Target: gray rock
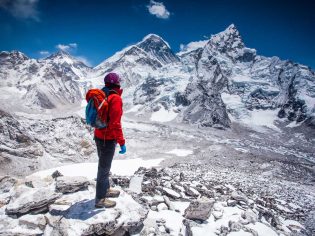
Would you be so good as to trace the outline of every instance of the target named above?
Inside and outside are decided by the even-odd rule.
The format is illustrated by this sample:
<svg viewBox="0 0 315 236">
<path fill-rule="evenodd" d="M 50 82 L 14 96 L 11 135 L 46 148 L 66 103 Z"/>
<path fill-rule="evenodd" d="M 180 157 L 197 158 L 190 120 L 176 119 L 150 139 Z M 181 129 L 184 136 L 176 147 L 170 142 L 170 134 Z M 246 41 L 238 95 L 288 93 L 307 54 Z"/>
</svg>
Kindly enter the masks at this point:
<svg viewBox="0 0 315 236">
<path fill-rule="evenodd" d="M 244 223 L 253 223 L 253 224 L 257 222 L 258 221 L 258 217 L 255 213 L 250 210 L 247 210 L 243 212 L 242 215 L 241 215 L 244 220 L 243 224 Z"/>
<path fill-rule="evenodd" d="M 236 232 L 241 230 L 243 226 L 241 223 L 232 221 L 229 221 L 228 226 L 229 224 L 230 231 L 234 232 L 232 231 L 235 231 Z"/>
<path fill-rule="evenodd" d="M 160 203 L 157 207 L 158 211 L 167 210 L 168 210 L 168 208 L 166 204 L 164 203 Z"/>
<path fill-rule="evenodd" d="M 89 184 L 89 180 L 85 177 L 78 176 L 76 177 L 61 176 L 56 179 L 56 190 L 57 192 L 66 193 L 71 193 L 87 189 L 87 187 Z"/>
<path fill-rule="evenodd" d="M 167 196 L 163 196 L 165 204 L 168 206 L 168 209 L 174 211 L 175 209 L 174 205 L 173 204 Z"/>
<path fill-rule="evenodd" d="M 248 198 L 244 194 L 234 191 L 233 193 L 232 191 L 231 198 L 239 202 L 244 201 L 242 202 L 248 203 Z"/>
<path fill-rule="evenodd" d="M 19 218 L 19 223 L 20 225 L 24 225 L 28 228 L 32 229 L 36 229 L 37 227 L 42 230 L 44 230 L 46 226 L 47 222 L 45 216 L 42 214 L 38 214 L 40 215 L 25 215 Z"/>
<path fill-rule="evenodd" d="M 57 170 L 53 172 L 51 176 L 52 176 L 53 179 L 56 179 L 58 177 L 64 176 Z"/>
<path fill-rule="evenodd" d="M 9 176 L 3 176 L 1 177 L 0 178 L 0 194 L 9 192 L 13 187 L 16 183 L 17 181 L 16 179 Z"/>
<path fill-rule="evenodd" d="M 49 187 L 38 189 L 31 188 L 24 186 L 19 186 L 6 208 L 6 214 L 20 216 L 31 212 L 36 213 L 43 212 L 49 209 L 47 207 L 62 195 L 60 193 L 56 193 L 53 189 Z"/>
<path fill-rule="evenodd" d="M 204 197 L 201 198 L 196 200 L 190 203 L 190 204 L 186 210 L 185 211 L 185 218 L 193 220 L 200 220 L 204 221 L 208 219 L 210 215 L 215 201 L 213 199 L 209 199 Z"/>
</svg>

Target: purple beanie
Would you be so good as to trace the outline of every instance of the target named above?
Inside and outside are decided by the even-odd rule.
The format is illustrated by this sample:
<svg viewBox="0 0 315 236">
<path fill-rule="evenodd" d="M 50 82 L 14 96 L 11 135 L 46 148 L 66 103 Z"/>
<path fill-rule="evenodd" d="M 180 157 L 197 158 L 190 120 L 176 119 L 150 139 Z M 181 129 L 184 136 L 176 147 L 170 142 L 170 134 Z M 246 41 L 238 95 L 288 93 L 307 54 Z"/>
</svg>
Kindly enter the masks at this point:
<svg viewBox="0 0 315 236">
<path fill-rule="evenodd" d="M 106 75 L 104 79 L 104 83 L 108 83 L 113 84 L 120 85 L 120 82 L 121 80 L 118 74 L 114 73 L 110 73 Z"/>
</svg>

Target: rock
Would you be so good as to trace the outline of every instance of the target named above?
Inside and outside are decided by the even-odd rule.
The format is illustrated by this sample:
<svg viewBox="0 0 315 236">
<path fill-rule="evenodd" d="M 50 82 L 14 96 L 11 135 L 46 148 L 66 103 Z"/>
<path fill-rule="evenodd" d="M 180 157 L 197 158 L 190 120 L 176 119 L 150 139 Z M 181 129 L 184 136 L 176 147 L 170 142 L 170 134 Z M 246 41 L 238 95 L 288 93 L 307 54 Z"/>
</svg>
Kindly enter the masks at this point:
<svg viewBox="0 0 315 236">
<path fill-rule="evenodd" d="M 157 195 L 156 195 L 152 197 L 150 196 L 145 196 L 141 197 L 141 200 L 145 201 L 147 203 L 151 206 L 157 206 L 159 204 L 164 202 L 164 200 L 163 196 Z"/>
<path fill-rule="evenodd" d="M 45 216 L 42 214 L 38 214 L 40 215 L 25 215 L 19 218 L 19 223 L 20 225 L 24 225 L 28 228 L 32 229 L 36 229 L 37 227 L 42 230 L 44 230 L 47 224 Z"/>
<path fill-rule="evenodd" d="M 35 176 L 29 176 L 25 178 L 25 185 L 32 188 L 40 188 L 47 187 L 52 184 L 54 183 L 53 179 L 52 177 L 40 178 L 39 178 Z"/>
<path fill-rule="evenodd" d="M 117 185 L 122 186 L 120 187 L 128 188 L 130 183 L 130 178 L 126 177 L 112 176 L 111 178 L 114 184 Z"/>
<path fill-rule="evenodd" d="M 101 209 L 94 208 L 94 191 L 79 192 L 75 194 L 64 195 L 63 198 L 73 199 L 73 195 L 79 195 L 80 197 L 75 200 L 71 206 L 62 206 L 61 210 L 53 210 L 48 213 L 50 221 L 53 227 L 53 231 L 50 235 L 100 235 L 104 234 L 111 235 L 122 231 L 120 229 L 126 230 L 126 235 L 139 233 L 143 225 L 143 221 L 148 213 L 148 210 L 144 208 L 125 192 L 122 189 L 119 197 L 115 198 L 116 204 L 115 208 Z M 60 218 L 54 218 L 57 214 Z"/>
<path fill-rule="evenodd" d="M 52 176 L 53 179 L 55 179 L 59 177 L 64 176 L 57 170 L 53 172 L 51 176 Z"/>
<path fill-rule="evenodd" d="M 181 197 L 181 195 L 175 191 L 171 189 L 164 187 L 161 189 L 163 193 L 164 194 L 169 197 L 175 199 L 177 199 Z"/>
<path fill-rule="evenodd" d="M 162 233 L 166 233 L 166 230 L 164 226 L 159 226 L 158 228 L 161 234 Z"/>
<path fill-rule="evenodd" d="M 198 197 L 200 194 L 197 190 L 191 187 L 184 185 L 185 193 L 187 196 L 196 197 Z"/>
<path fill-rule="evenodd" d="M 53 189 L 49 187 L 38 189 L 31 188 L 24 186 L 19 186 L 6 208 L 6 214 L 20 216 L 32 212 L 36 213 L 43 212 L 49 209 L 47 207 L 62 195 L 60 193 L 56 193 Z"/>
<path fill-rule="evenodd" d="M 157 209 L 158 211 L 157 206 L 151 206 L 150 210 L 151 209 L 153 211 L 157 211 Z"/>
<path fill-rule="evenodd" d="M 212 214 L 214 216 L 215 220 L 221 219 L 223 217 L 223 213 L 220 211 L 213 211 Z"/>
<path fill-rule="evenodd" d="M 208 219 L 210 215 L 214 204 L 214 200 L 203 197 L 201 198 L 191 202 L 187 209 L 185 211 L 185 218 L 193 220 L 200 220 L 204 221 Z"/>
<path fill-rule="evenodd" d="M 168 206 L 168 209 L 174 211 L 175 209 L 174 205 L 173 204 L 169 199 L 167 196 L 163 196 L 165 204 Z"/>
<path fill-rule="evenodd" d="M 258 216 L 253 212 L 251 210 L 248 210 L 244 211 L 241 215 L 241 217 L 246 221 L 242 222 L 246 224 L 252 223 L 255 224 L 258 220 Z"/>
<path fill-rule="evenodd" d="M 166 204 L 164 203 L 160 203 L 157 207 L 158 211 L 167 210 L 168 210 L 168 208 Z"/>
<path fill-rule="evenodd" d="M 244 194 L 234 191 L 233 191 L 231 195 L 231 198 L 239 202 L 244 201 L 242 202 L 248 203 L 248 199 Z"/>
<path fill-rule="evenodd" d="M 85 177 L 78 176 L 74 177 L 65 176 L 61 176 L 56 179 L 56 190 L 57 192 L 66 193 L 71 193 L 87 189 L 87 187 L 89 184 L 89 180 Z"/>
<path fill-rule="evenodd" d="M 0 177 L 0 194 L 9 192 L 17 182 L 17 180 L 16 179 L 9 176 L 4 176 Z"/>
<path fill-rule="evenodd" d="M 234 232 L 232 231 L 235 231 L 236 232 L 241 230 L 243 226 L 241 223 L 232 221 L 229 221 L 228 226 L 229 224 L 230 231 Z"/>
</svg>

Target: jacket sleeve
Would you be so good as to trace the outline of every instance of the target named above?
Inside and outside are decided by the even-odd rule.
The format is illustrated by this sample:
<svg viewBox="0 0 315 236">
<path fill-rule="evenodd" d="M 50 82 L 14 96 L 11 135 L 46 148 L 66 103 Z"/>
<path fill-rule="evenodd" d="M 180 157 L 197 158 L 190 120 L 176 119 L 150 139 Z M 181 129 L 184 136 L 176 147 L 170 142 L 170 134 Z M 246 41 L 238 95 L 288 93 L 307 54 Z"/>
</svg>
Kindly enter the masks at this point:
<svg viewBox="0 0 315 236">
<path fill-rule="evenodd" d="M 122 100 L 120 96 L 116 95 L 112 95 L 111 102 L 110 100 L 109 115 L 109 122 L 108 127 L 110 130 L 110 131 L 114 136 L 118 144 L 121 146 L 125 144 L 125 140 L 123 135 L 121 123 L 121 118 L 123 113 L 122 108 Z"/>
</svg>

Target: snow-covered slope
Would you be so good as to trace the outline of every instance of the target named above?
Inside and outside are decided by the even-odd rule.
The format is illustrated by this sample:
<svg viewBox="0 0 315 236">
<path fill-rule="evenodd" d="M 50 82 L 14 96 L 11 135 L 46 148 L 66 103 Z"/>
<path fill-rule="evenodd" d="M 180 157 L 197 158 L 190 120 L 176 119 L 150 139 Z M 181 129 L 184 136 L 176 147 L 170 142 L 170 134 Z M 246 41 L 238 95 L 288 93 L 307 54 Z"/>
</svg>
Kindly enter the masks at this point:
<svg viewBox="0 0 315 236">
<path fill-rule="evenodd" d="M 49 109 L 64 105 L 73 104 L 81 101 L 82 97 L 79 80 L 84 78 L 91 69 L 67 53 L 62 51 L 52 55 L 47 58 L 40 60 L 30 59 L 20 52 L 14 51 L 10 52 L 0 52 L 0 89 L 2 94 L 1 99 L 1 105 L 11 111 L 24 109 L 41 108 Z"/>
</svg>

